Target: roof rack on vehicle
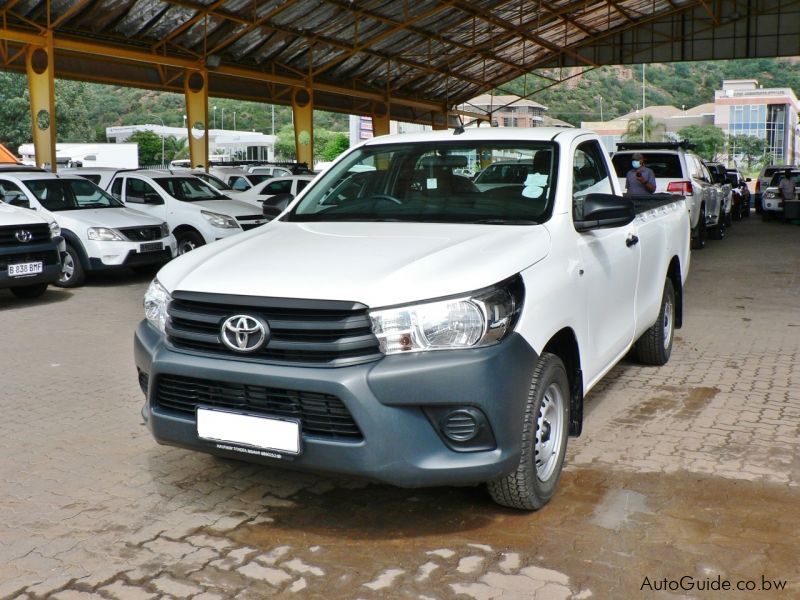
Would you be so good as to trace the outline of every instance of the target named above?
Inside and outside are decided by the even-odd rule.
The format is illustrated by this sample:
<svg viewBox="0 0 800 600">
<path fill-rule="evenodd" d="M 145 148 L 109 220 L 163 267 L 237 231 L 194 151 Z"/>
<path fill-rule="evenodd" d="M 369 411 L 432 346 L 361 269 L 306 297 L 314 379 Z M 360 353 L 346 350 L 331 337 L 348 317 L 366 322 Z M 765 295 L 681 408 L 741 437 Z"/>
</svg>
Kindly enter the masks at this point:
<svg viewBox="0 0 800 600">
<path fill-rule="evenodd" d="M 651 142 L 617 142 L 617 150 L 634 150 L 671 149 L 675 150 L 677 149 L 694 150 L 697 146 L 687 140 L 683 140 L 679 141 Z"/>
</svg>

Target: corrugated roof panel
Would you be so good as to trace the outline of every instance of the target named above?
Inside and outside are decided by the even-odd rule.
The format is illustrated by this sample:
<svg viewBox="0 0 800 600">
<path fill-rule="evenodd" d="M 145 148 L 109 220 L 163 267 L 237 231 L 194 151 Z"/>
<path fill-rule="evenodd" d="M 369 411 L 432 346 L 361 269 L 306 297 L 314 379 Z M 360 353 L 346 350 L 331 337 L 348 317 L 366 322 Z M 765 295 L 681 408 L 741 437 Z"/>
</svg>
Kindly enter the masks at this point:
<svg viewBox="0 0 800 600">
<path fill-rule="evenodd" d="M 125 37 L 130 38 L 141 35 L 146 39 L 154 39 L 148 33 L 149 28 L 168 10 L 172 7 L 169 4 L 160 0 L 137 0 L 128 8 L 128 13 L 117 25 L 114 29 L 115 33 L 121 34 Z"/>
</svg>

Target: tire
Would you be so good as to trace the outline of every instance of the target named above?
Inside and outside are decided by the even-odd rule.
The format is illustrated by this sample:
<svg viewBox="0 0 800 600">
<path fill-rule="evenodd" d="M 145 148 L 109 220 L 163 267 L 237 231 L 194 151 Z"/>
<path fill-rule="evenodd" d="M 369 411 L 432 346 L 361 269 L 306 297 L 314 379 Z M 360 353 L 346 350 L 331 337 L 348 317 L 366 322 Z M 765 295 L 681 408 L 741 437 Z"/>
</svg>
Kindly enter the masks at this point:
<svg viewBox="0 0 800 600">
<path fill-rule="evenodd" d="M 182 255 L 201 246 L 205 245 L 205 242 L 201 235 L 193 231 L 187 231 L 176 235 L 177 249 L 177 255 Z"/>
<path fill-rule="evenodd" d="M 48 283 L 41 283 L 27 286 L 9 288 L 10 290 L 17 298 L 30 299 L 37 298 L 44 294 L 48 286 Z"/>
<path fill-rule="evenodd" d="M 570 387 L 565 366 L 558 356 L 548 353 L 543 353 L 536 365 L 526 401 L 519 464 L 511 474 L 486 483 L 489 493 L 495 503 L 516 509 L 533 511 L 542 508 L 553 496 L 560 476 L 566 452 L 569 424 Z"/>
<path fill-rule="evenodd" d="M 720 212 L 718 217 L 718 221 L 717 225 L 713 227 L 710 231 L 712 239 L 719 240 L 725 239 L 726 231 L 726 225 L 724 211 L 723 207 L 720 207 Z"/>
<path fill-rule="evenodd" d="M 54 282 L 54 285 L 64 288 L 72 288 L 77 287 L 83 284 L 86 276 L 84 268 L 81 262 L 80 256 L 76 249 L 71 244 L 66 244 L 66 254 L 64 258 L 63 271 L 58 280 Z"/>
<path fill-rule="evenodd" d="M 691 233 L 691 245 L 692 249 L 699 250 L 704 248 L 707 236 L 704 207 L 698 218 L 698 225 Z"/>
<path fill-rule="evenodd" d="M 638 362 L 649 365 L 661 366 L 667 363 L 670 357 L 674 339 L 675 313 L 675 297 L 674 286 L 668 277 L 665 282 L 660 310 L 656 321 L 649 329 L 645 331 L 635 344 L 633 351 L 634 357 Z"/>
</svg>

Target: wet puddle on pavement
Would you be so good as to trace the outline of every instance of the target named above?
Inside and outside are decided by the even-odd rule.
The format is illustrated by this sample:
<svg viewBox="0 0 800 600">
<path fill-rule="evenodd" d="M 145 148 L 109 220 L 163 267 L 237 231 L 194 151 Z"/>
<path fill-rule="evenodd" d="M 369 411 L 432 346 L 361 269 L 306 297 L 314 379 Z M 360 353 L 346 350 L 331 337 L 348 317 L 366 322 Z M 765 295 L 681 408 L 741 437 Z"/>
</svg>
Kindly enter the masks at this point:
<svg viewBox="0 0 800 600">
<path fill-rule="evenodd" d="M 555 499 L 539 513 L 522 513 L 494 506 L 482 488 L 406 490 L 372 484 L 356 490 L 338 487 L 322 493 L 300 492 L 288 502 L 273 502 L 266 512 L 272 522 L 243 525 L 226 534 L 234 543 L 262 552 L 286 546 L 300 562 L 325 574 L 309 581 L 308 593 L 330 593 L 332 597 L 370 596 L 378 590 L 392 590 L 391 596 L 452 597 L 456 591 L 464 597 L 492 598 L 491 590 L 504 590 L 513 597 L 533 597 L 543 584 L 551 586 L 552 597 L 619 598 L 638 593 L 645 579 L 721 578 L 733 580 L 785 579 L 800 596 L 800 572 L 796 558 L 800 536 L 800 491 L 784 487 L 683 473 L 665 474 L 638 474 L 570 467 L 564 474 Z"/>
</svg>

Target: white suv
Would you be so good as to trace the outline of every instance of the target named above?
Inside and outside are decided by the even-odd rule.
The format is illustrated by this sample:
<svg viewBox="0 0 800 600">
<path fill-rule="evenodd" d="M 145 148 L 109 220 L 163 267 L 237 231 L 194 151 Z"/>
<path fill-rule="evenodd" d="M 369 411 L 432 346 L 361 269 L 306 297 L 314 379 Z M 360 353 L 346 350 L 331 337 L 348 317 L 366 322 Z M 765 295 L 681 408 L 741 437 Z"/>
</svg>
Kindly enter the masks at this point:
<svg viewBox="0 0 800 600">
<path fill-rule="evenodd" d="M 611 158 L 623 190 L 626 185 L 626 175 L 631 167 L 631 158 L 634 153 L 641 153 L 645 159 L 645 165 L 654 172 L 657 185 L 656 192 L 676 193 L 685 197 L 690 216 L 692 244 L 695 249 L 701 249 L 705 244 L 707 229 L 717 232 L 722 205 L 722 192 L 712 181 L 711 175 L 699 156 L 691 152 L 693 145 L 683 142 L 645 142 L 641 143 L 618 143 L 619 150 Z"/>
<path fill-rule="evenodd" d="M 58 224 L 66 244 L 62 275 L 54 284 L 63 287 L 76 287 L 84 282 L 87 271 L 104 270 L 118 268 L 159 266 L 176 255 L 176 242 L 163 219 L 155 218 L 127 208 L 93 183 L 81 177 L 43 172 L 22 171 L 18 172 L 3 171 L 0 175 L 0 188 L 5 196 L 12 195 L 26 198 L 31 209 L 46 217 L 53 218 Z"/>
<path fill-rule="evenodd" d="M 195 248 L 258 226 L 266 222 L 264 216 L 252 205 L 229 198 L 190 173 L 148 170 L 118 171 L 110 182 L 109 190 L 114 197 L 121 200 L 128 206 L 166 221 L 169 225 L 177 241 L 177 253 L 183 254 Z"/>
</svg>

